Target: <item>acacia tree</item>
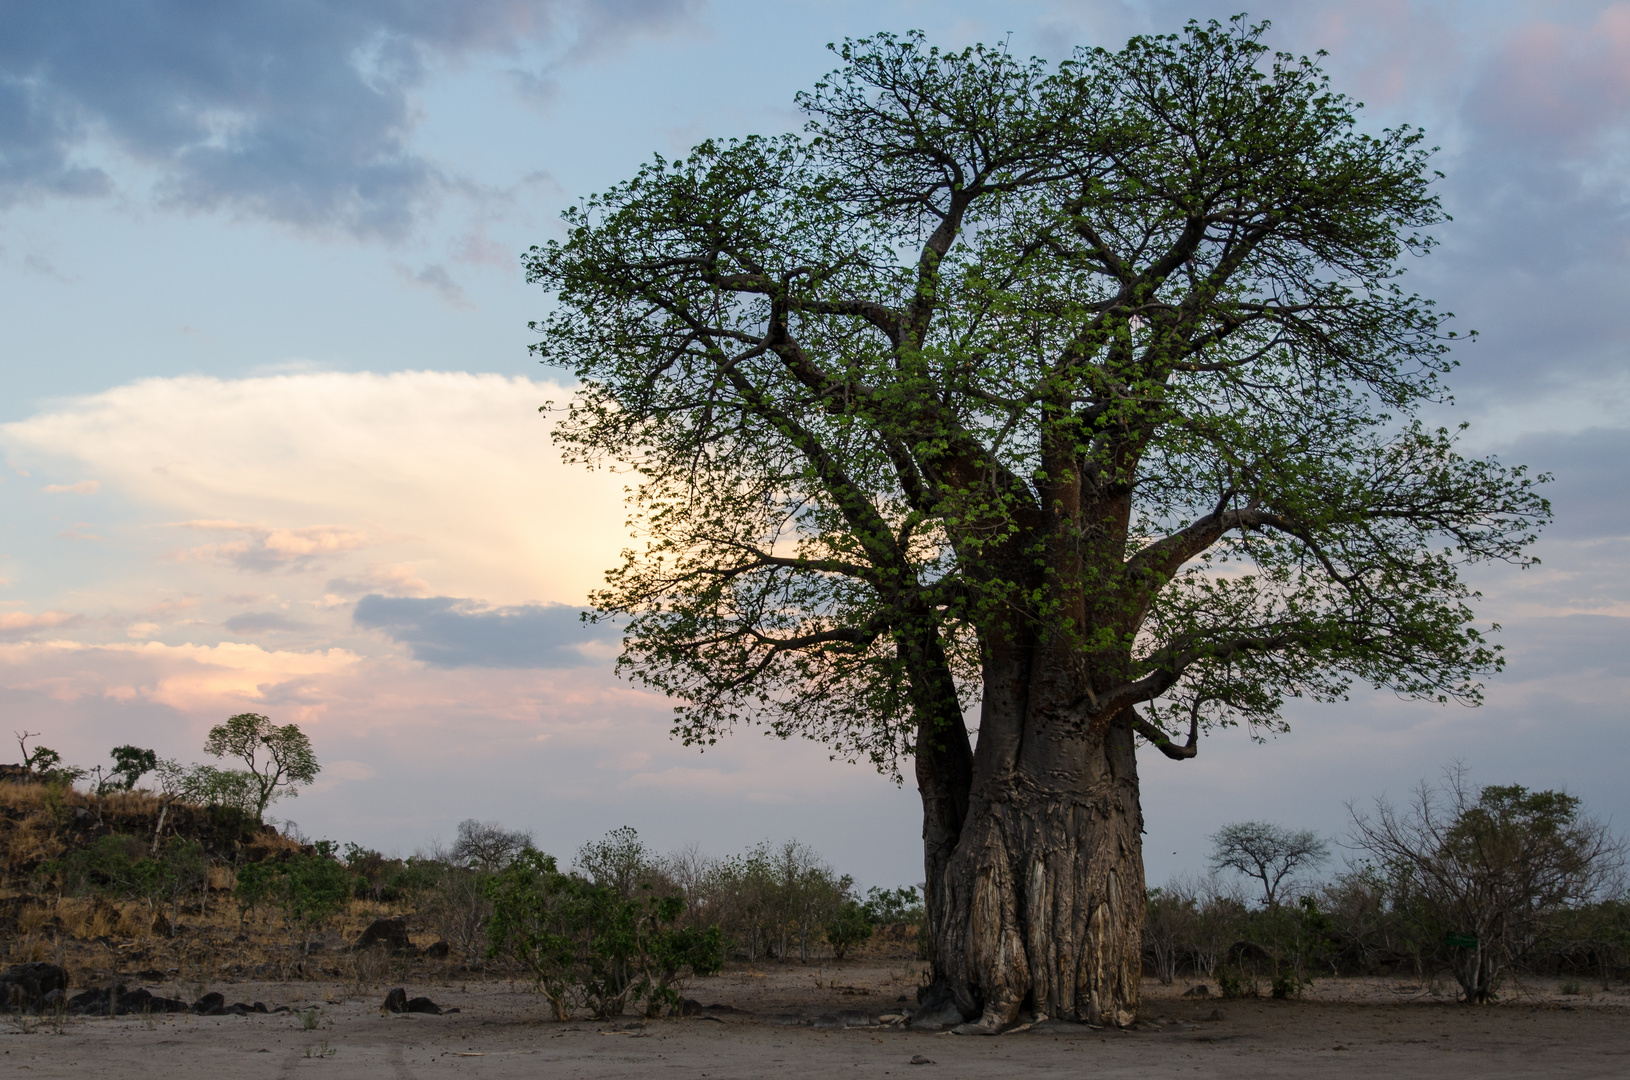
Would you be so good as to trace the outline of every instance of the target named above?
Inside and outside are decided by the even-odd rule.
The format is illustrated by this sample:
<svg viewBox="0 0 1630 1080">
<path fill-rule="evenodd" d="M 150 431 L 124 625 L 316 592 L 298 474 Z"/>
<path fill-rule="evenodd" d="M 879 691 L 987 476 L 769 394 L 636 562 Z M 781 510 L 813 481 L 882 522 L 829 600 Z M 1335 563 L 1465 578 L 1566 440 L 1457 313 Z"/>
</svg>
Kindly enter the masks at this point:
<svg viewBox="0 0 1630 1080">
<path fill-rule="evenodd" d="M 1213 847 L 1211 862 L 1213 869 L 1230 869 L 1257 880 L 1262 886 L 1264 907 L 1271 910 L 1276 907 L 1278 890 L 1283 880 L 1299 868 L 1316 865 L 1328 858 L 1328 843 L 1309 830 L 1291 830 L 1266 822 L 1243 822 L 1229 824 L 1210 837 Z"/>
<path fill-rule="evenodd" d="M 910 759 L 922 800 L 930 948 L 939 1002 L 993 1032 L 1029 1006 L 1048 1015 L 1127 1023 L 1137 1008 L 1144 896 L 1136 742 L 1183 760 L 1213 725 L 1279 728 L 1282 698 L 1339 699 L 1354 678 L 1417 698 L 1472 700 L 1499 656 L 1476 629 L 1457 567 L 1472 559 L 1518 560 L 1548 508 L 1521 470 L 1458 455 L 1452 435 L 1413 419 L 1451 364 L 1443 316 L 1397 283 L 1401 256 L 1430 249 L 1425 229 L 1441 219 L 1420 133 L 1407 127 L 1368 136 L 1313 62 L 1266 51 L 1260 27 L 1236 20 L 1077 55 L 1055 66 L 982 47 L 940 53 L 914 34 L 844 43 L 841 68 L 798 99 L 809 120 L 804 135 L 707 142 L 567 211 L 568 237 L 530 251 L 528 277 L 557 296 L 536 350 L 582 384 L 556 432 L 569 460 L 634 466 L 633 512 L 647 534 L 594 598 L 601 615 L 627 620 L 621 668 L 679 701 L 676 734 L 704 745 L 743 721 L 813 738 L 890 771 Z M 977 706 L 977 750 L 963 719 Z"/>
</svg>

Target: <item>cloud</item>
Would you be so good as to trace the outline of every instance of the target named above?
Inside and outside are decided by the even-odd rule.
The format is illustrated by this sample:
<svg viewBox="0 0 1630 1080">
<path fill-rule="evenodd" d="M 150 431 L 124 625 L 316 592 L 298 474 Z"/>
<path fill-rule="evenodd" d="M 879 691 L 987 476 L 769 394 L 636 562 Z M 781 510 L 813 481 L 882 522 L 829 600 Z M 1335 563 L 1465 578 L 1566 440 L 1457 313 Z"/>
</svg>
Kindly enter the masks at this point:
<svg viewBox="0 0 1630 1080">
<path fill-rule="evenodd" d="M 5 4 L 0 12 L 0 203 L 39 195 L 84 197 L 105 196 L 117 187 L 108 149 L 156 172 L 161 201 L 186 209 L 227 209 L 304 227 L 338 227 L 360 235 L 401 235 L 417 210 L 454 183 L 439 166 L 414 150 L 413 135 L 421 120 L 415 95 L 438 71 L 484 57 L 517 58 L 538 47 L 567 55 L 596 51 L 638 32 L 664 29 L 688 15 L 687 0 L 366 0 L 285 3 L 89 0 L 74 4 Z"/>
<path fill-rule="evenodd" d="M 179 528 L 240 534 L 242 539 L 202 545 L 174 553 L 171 557 L 178 561 L 220 561 L 248 570 L 268 570 L 281 567 L 308 568 L 324 556 L 354 550 L 369 545 L 370 539 L 366 532 L 342 526 L 325 525 L 296 528 L 275 528 L 232 521 L 201 520 L 174 523 Z"/>
<path fill-rule="evenodd" d="M 581 645 L 616 638 L 616 631 L 604 626 L 584 626 L 579 610 L 566 605 L 526 605 L 494 608 L 450 597 L 400 598 L 370 595 L 359 600 L 352 615 L 356 626 L 380 630 L 393 640 L 409 646 L 415 659 L 440 667 L 562 668 L 605 662 L 581 651 Z"/>
<path fill-rule="evenodd" d="M 296 632 L 305 630 L 310 628 L 309 624 L 290 619 L 278 613 L 270 612 L 247 613 L 229 618 L 222 624 L 226 629 L 236 634 L 245 634 L 254 635 L 269 632 Z"/>
<path fill-rule="evenodd" d="M 179 527 L 208 541 L 172 555 L 173 578 L 164 594 L 222 595 L 276 592 L 284 602 L 320 602 L 325 582 L 369 585 L 352 591 L 486 597 L 496 605 L 557 602 L 581 605 L 627 543 L 622 476 L 564 465 L 549 438 L 550 420 L 536 412 L 541 403 L 570 397 L 568 389 L 530 379 L 451 372 L 353 373 L 317 372 L 231 380 L 197 377 L 144 380 L 94 395 L 55 403 L 49 411 L 0 427 L 0 445 L 17 465 L 99 475 L 157 546 Z M 275 581 L 211 580 L 204 571 L 212 567 L 240 576 L 275 575 Z"/>
<path fill-rule="evenodd" d="M 265 649 L 258 645 L 234 642 L 171 645 L 155 642 L 101 644 L 54 640 L 0 645 L 0 683 L 13 688 L 31 690 L 63 703 L 91 697 L 120 701 L 143 700 L 181 710 L 212 714 L 249 708 L 262 702 L 261 687 L 299 678 L 333 677 L 356 666 L 360 656 L 342 648 L 306 651 Z M 302 715 L 315 716 L 319 710 L 308 710 Z"/>
<path fill-rule="evenodd" d="M 469 308 L 473 306 L 468 301 L 464 290 L 452 277 L 445 267 L 438 264 L 427 265 L 416 272 L 406 265 L 393 262 L 393 267 L 399 279 L 410 285 L 423 288 L 435 293 L 442 301 L 456 308 Z"/>
<path fill-rule="evenodd" d="M 13 639 L 30 635 L 36 631 L 46 629 L 67 629 L 84 621 L 81 615 L 60 611 L 48 611 L 37 614 L 31 614 L 23 612 L 0 612 L 0 639 Z"/>
<path fill-rule="evenodd" d="M 60 493 L 93 494 L 99 492 L 100 482 L 93 480 L 69 484 L 55 484 L 47 485 L 42 489 L 46 493 Z"/>
</svg>

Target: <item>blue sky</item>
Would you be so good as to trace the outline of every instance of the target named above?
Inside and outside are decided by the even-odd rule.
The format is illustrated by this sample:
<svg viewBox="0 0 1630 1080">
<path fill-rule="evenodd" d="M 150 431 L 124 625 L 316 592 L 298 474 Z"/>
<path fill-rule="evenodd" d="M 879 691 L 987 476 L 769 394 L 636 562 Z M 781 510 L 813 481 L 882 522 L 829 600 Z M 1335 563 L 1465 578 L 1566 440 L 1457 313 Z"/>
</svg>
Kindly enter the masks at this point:
<svg viewBox="0 0 1630 1080">
<path fill-rule="evenodd" d="M 666 739 L 665 704 L 611 676 L 615 641 L 585 635 L 568 616 L 625 542 L 619 477 L 559 464 L 536 405 L 568 394 L 525 351 L 546 298 L 520 280 L 518 253 L 556 234 L 561 208 L 705 137 L 795 129 L 792 98 L 832 66 L 827 41 L 918 26 L 944 47 L 1007 38 L 1015 51 L 1052 57 L 1237 9 L 1196 3 L 732 3 L 719 0 L 365 0 L 271 4 L 124 2 L 7 6 L 0 15 L 0 352 L 7 392 L 0 403 L 0 701 L 10 719 L 84 765 L 131 741 L 191 760 L 209 724 L 248 708 L 304 723 L 329 767 L 318 787 L 281 809 L 309 832 L 407 851 L 470 815 L 529 826 L 557 854 L 625 822 L 662 848 L 693 842 L 717 853 L 796 834 L 869 884 L 918 880 L 916 795 L 813 747 L 743 734 L 702 756 Z M 1367 103 L 1368 124 L 1418 123 L 1442 149 L 1443 245 L 1410 273 L 1481 340 L 1462 349 L 1447 421 L 1470 421 L 1469 446 L 1554 472 L 1557 516 L 1533 571 L 1480 570 L 1484 617 L 1500 621 L 1511 662 L 1481 710 L 1446 709 L 1374 695 L 1290 714 L 1294 732 L 1263 747 L 1223 733 L 1191 763 L 1145 763 L 1151 878 L 1200 867 L 1209 830 L 1256 816 L 1338 833 L 1346 800 L 1402 791 L 1457 758 L 1480 780 L 1569 787 L 1620 824 L 1630 819 L 1624 764 L 1630 514 L 1630 4 L 1356 1 L 1254 5 L 1286 51 L 1324 50 L 1336 87 Z"/>
</svg>

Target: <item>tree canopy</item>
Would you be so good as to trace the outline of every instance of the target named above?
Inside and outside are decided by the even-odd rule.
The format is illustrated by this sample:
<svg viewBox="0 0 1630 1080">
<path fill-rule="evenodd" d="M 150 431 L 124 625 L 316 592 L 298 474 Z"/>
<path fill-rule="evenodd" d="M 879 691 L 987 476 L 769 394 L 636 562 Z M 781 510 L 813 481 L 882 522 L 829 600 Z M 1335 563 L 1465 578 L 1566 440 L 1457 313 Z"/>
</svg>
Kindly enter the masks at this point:
<svg viewBox="0 0 1630 1080">
<path fill-rule="evenodd" d="M 1522 469 L 1462 456 L 1451 433 L 1411 419 L 1422 404 L 1442 400 L 1453 332 L 1431 302 L 1401 288 L 1402 257 L 1428 251 L 1441 213 L 1421 132 L 1404 126 L 1370 134 L 1312 61 L 1266 52 L 1259 27 L 1238 21 L 1134 40 L 1120 53 L 1091 48 L 1054 67 L 985 46 L 943 53 L 916 34 L 874 36 L 837 47 L 844 66 L 798 99 L 809 120 L 804 134 L 705 142 L 679 161 L 657 157 L 632 179 L 568 211 L 569 238 L 531 249 L 528 274 L 559 296 L 536 350 L 582 380 L 560 435 L 580 460 L 632 462 L 640 477 L 633 499 L 649 543 L 628 553 L 596 603 L 629 617 L 624 666 L 681 702 L 679 732 L 702 743 L 747 718 L 888 764 L 912 745 L 913 693 L 974 695 L 990 639 L 1026 626 L 1069 638 L 1069 653 L 1114 656 L 1115 677 L 1093 688 L 1097 717 L 1140 703 L 1159 730 L 1217 723 L 1277 724 L 1286 695 L 1337 699 L 1356 678 L 1415 697 L 1472 701 L 1500 658 L 1475 626 L 1458 567 L 1481 558 L 1518 561 L 1549 510 Z M 930 623 L 955 685 L 913 686 L 906 641 Z"/>
<path fill-rule="evenodd" d="M 219 770 L 208 766 L 195 768 L 193 772 L 208 778 L 204 786 L 213 785 L 225 791 L 236 785 L 242 790 L 238 798 L 244 809 L 261 821 L 268 805 L 277 798 L 297 796 L 299 786 L 311 784 L 321 769 L 309 739 L 296 724 L 276 725 L 265 715 L 246 713 L 236 715 L 210 729 L 204 748 L 206 752 L 216 757 L 238 759 L 245 763 L 247 771 Z M 227 801 L 213 797 L 209 801 Z"/>
</svg>

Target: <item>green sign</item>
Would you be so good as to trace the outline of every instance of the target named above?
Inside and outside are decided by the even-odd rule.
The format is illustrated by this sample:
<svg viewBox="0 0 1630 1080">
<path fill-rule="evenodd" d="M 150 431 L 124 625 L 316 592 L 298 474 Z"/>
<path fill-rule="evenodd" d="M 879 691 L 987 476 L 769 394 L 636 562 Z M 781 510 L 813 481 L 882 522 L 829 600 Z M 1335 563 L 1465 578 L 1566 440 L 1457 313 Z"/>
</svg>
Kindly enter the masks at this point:
<svg viewBox="0 0 1630 1080">
<path fill-rule="evenodd" d="M 1475 935 L 1455 933 L 1447 933 L 1446 938 L 1446 944 L 1451 947 L 1471 949 L 1477 946 L 1478 940 Z"/>
</svg>

